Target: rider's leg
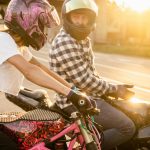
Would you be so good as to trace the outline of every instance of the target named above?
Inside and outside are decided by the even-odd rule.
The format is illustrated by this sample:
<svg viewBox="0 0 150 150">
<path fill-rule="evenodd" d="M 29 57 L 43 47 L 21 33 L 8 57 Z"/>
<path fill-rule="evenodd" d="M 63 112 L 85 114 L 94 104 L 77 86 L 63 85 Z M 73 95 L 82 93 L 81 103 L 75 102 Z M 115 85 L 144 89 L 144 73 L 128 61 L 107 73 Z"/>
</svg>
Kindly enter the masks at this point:
<svg viewBox="0 0 150 150">
<path fill-rule="evenodd" d="M 14 143 L 9 137 L 4 134 L 5 133 L 0 132 L 0 150 L 20 150 L 17 148 L 17 144 Z"/>
<path fill-rule="evenodd" d="M 127 117 L 124 113 L 118 110 L 114 107 L 113 107 L 109 104 L 103 100 L 99 100 L 98 102 L 97 100 L 97 107 L 100 108 L 101 111 L 100 111 L 99 115 L 95 116 L 95 121 L 101 125 L 102 125 L 105 131 L 104 132 L 104 139 L 103 148 L 104 150 L 108 150 L 127 141 L 128 140 L 134 135 L 135 131 L 135 126 L 131 119 Z"/>
</svg>

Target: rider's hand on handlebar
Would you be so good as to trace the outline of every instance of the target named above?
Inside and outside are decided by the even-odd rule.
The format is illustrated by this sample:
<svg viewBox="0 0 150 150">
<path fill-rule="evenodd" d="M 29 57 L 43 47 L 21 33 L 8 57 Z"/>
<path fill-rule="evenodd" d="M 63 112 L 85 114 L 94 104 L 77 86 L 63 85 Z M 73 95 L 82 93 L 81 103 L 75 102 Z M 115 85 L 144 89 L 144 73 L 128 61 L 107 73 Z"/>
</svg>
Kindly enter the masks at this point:
<svg viewBox="0 0 150 150">
<path fill-rule="evenodd" d="M 129 88 L 133 88 L 133 85 L 121 84 L 123 85 L 117 85 L 117 89 L 116 92 L 110 93 L 108 95 L 116 98 L 116 99 L 120 98 L 126 100 L 130 99 L 135 93 L 133 91 L 129 90 Z"/>
<path fill-rule="evenodd" d="M 78 91 L 75 91 L 71 90 L 67 97 L 67 100 L 72 102 L 75 107 L 79 110 L 79 112 L 86 114 L 90 112 L 87 111 L 90 111 L 94 109 L 96 105 L 96 104 L 91 101 L 89 97 L 82 93 Z"/>
</svg>

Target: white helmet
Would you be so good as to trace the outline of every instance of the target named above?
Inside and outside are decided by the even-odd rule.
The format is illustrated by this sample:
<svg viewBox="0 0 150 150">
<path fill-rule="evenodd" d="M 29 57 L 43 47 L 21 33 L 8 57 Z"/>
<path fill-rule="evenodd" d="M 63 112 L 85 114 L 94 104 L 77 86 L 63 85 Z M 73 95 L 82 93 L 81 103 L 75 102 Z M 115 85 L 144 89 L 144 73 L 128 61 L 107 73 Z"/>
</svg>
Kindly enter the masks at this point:
<svg viewBox="0 0 150 150">
<path fill-rule="evenodd" d="M 91 32 L 95 27 L 96 23 L 96 17 L 98 14 L 98 8 L 94 0 L 65 0 L 62 7 L 62 14 L 63 26 L 66 31 L 74 38 L 78 40 L 82 40 L 86 38 Z M 74 24 L 70 21 L 69 17 L 71 12 L 79 12 L 88 14 L 89 19 L 90 21 L 87 26 L 82 27 L 84 26 L 78 26 Z"/>
</svg>

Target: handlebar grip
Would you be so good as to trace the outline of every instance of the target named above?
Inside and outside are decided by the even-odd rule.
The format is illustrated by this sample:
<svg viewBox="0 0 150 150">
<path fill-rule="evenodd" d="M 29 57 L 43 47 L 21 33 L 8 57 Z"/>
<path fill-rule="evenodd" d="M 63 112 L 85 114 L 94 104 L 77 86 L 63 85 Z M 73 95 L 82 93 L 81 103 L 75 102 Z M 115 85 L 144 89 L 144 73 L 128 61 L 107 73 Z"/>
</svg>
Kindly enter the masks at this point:
<svg viewBox="0 0 150 150">
<path fill-rule="evenodd" d="M 92 104 L 91 107 L 87 108 L 88 113 L 92 115 L 97 114 L 100 112 L 100 109 L 95 108 Z M 80 107 L 84 107 L 85 106 L 86 108 L 86 100 L 82 99 L 78 101 L 79 108 Z"/>
</svg>

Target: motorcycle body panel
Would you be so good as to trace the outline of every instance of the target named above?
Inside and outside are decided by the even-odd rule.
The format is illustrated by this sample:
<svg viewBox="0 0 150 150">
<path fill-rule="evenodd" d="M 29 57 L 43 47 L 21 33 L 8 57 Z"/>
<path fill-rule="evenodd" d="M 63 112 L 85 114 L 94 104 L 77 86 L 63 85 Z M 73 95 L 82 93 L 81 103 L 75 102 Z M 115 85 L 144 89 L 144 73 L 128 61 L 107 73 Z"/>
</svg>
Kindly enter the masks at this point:
<svg viewBox="0 0 150 150">
<path fill-rule="evenodd" d="M 111 102 L 112 105 L 123 112 L 132 119 L 132 120 L 135 124 L 138 129 L 142 127 L 146 126 L 150 124 L 150 104 L 142 103 L 133 103 L 130 101 L 114 101 L 116 102 Z"/>
<path fill-rule="evenodd" d="M 12 112 L 0 113 L 0 131 L 4 133 L 10 137 L 10 139 L 14 140 L 14 142 L 18 144 L 19 149 L 27 150 L 31 148 L 35 145 L 44 141 L 50 141 L 50 138 L 57 134 L 63 129 L 65 125 L 65 121 L 59 114 L 49 110 L 40 109 L 36 109 L 28 112 L 19 113 L 21 112 Z"/>
<path fill-rule="evenodd" d="M 0 124 L 0 130 L 4 133 L 5 133 L 18 144 L 19 148 L 19 149 L 23 149 L 25 150 L 29 149 L 38 143 L 42 142 L 43 140 L 48 141 L 50 141 L 50 138 L 55 135 L 59 132 L 64 128 L 64 123 L 62 120 L 52 121 L 26 121 L 22 120 L 24 121 L 19 121 L 8 123 Z"/>
<path fill-rule="evenodd" d="M 128 142 L 124 143 L 116 148 L 118 149 L 116 150 L 128 150 L 126 149 L 135 150 L 149 150 L 150 148 L 150 113 L 150 105 L 146 103 L 133 103 L 130 101 L 114 101 L 116 102 L 111 102 L 112 105 L 126 114 L 134 123 L 136 127 L 136 133 L 134 137 L 130 140 Z"/>
<path fill-rule="evenodd" d="M 145 127 L 144 127 L 140 129 L 139 130 L 137 135 L 136 138 L 140 140 L 141 138 L 141 140 L 144 139 L 149 139 L 150 141 L 150 125 Z"/>
</svg>

